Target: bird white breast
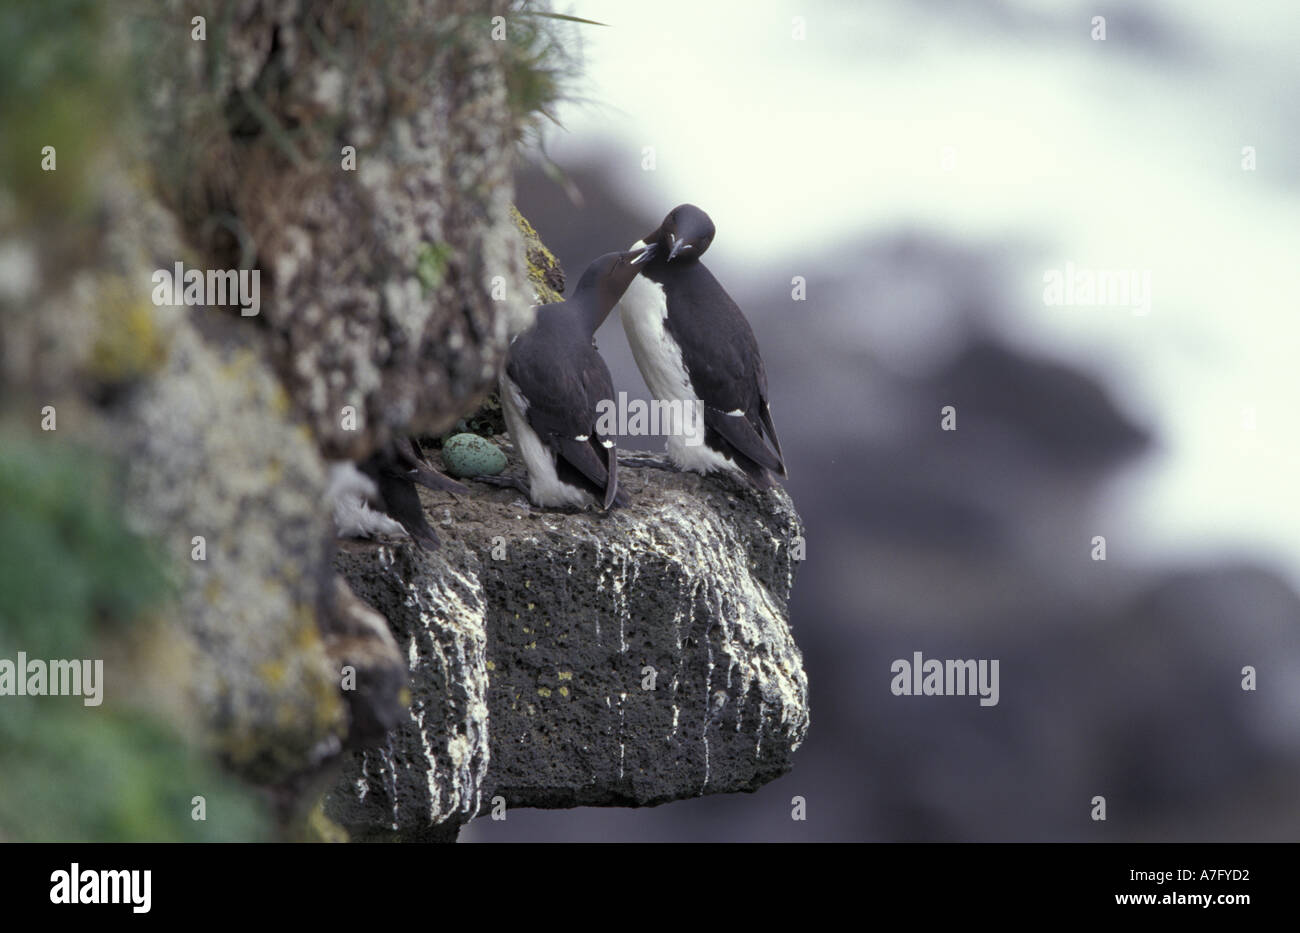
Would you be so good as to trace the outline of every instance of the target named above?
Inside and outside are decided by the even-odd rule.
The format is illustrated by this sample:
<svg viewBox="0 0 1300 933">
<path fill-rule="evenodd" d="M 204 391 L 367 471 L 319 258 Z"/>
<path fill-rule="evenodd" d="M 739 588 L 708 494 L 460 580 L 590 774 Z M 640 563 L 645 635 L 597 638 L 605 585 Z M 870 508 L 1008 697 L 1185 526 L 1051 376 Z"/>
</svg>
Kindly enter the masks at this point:
<svg viewBox="0 0 1300 933">
<path fill-rule="evenodd" d="M 566 507 L 583 508 L 596 505 L 595 497 L 586 491 L 561 481 L 556 470 L 556 454 L 532 429 L 525 418 L 529 403 L 518 386 L 504 371 L 500 380 L 500 394 L 503 411 L 510 435 L 528 471 L 530 498 L 534 504 L 543 507 Z"/>
<path fill-rule="evenodd" d="M 665 326 L 668 312 L 666 295 L 662 285 L 639 274 L 628 288 L 619 304 L 620 317 L 635 360 L 651 393 L 659 400 L 697 405 L 703 410 L 684 363 L 681 348 Z M 678 468 L 703 473 L 719 470 L 742 472 L 735 463 L 702 443 L 689 445 L 681 433 L 669 433 L 666 445 L 669 457 Z"/>
</svg>

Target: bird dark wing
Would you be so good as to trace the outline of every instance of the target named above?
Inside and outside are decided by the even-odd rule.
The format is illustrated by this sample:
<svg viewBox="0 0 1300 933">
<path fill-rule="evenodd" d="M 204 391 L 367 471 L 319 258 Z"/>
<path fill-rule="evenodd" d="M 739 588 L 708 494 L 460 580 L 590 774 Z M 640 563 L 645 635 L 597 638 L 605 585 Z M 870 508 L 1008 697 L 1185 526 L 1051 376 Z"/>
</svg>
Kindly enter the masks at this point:
<svg viewBox="0 0 1300 933">
<path fill-rule="evenodd" d="M 564 354 L 570 365 L 557 365 L 556 354 L 542 341 L 525 340 L 532 332 L 514 341 L 506 373 L 520 388 L 529 403 L 525 416 L 536 434 L 555 451 L 561 460 L 592 485 L 592 491 L 609 507 L 617 493 L 617 463 L 612 439 L 596 432 L 598 402 L 615 399 L 608 367 L 592 345 Z"/>
<path fill-rule="evenodd" d="M 667 282 L 669 315 L 665 325 L 681 348 L 683 361 L 695 392 L 705 405 L 705 422 L 739 451 L 762 466 L 785 476 L 783 460 L 767 402 L 767 379 L 756 339 L 741 310 L 702 263 L 695 262 L 688 271 Z M 774 454 L 763 441 L 764 432 L 775 449 Z"/>
<path fill-rule="evenodd" d="M 618 467 L 616 441 L 614 437 L 601 434 L 596 428 L 599 415 L 596 407 L 603 399 L 613 403 L 615 397 L 612 379 L 607 366 L 592 342 L 589 353 L 583 353 L 586 360 L 584 368 L 584 385 L 593 417 L 588 446 L 603 466 L 606 474 L 604 485 L 603 508 L 608 510 L 618 499 Z"/>
<path fill-rule="evenodd" d="M 768 399 L 767 381 L 764 367 L 761 357 L 756 356 L 757 368 L 757 380 L 760 404 L 758 414 L 762 424 L 762 429 L 774 447 L 780 466 L 776 471 L 783 477 L 788 477 L 783 455 L 771 414 Z"/>
<path fill-rule="evenodd" d="M 416 440 L 412 437 L 407 439 L 409 443 L 395 442 L 397 462 L 410 480 L 434 491 L 446 491 L 467 496 L 471 492 L 467 487 L 432 468 L 424 458 Z"/>
<path fill-rule="evenodd" d="M 609 440 L 610 446 L 605 448 L 605 453 L 608 475 L 603 502 L 603 507 L 606 511 L 616 504 L 626 505 L 626 495 L 620 498 L 617 451 L 614 440 L 593 434 L 593 438 L 597 439 L 603 446 L 605 440 Z"/>
<path fill-rule="evenodd" d="M 427 522 L 424 511 L 414 484 L 408 479 L 385 471 L 380 477 L 377 483 L 380 495 L 384 501 L 387 513 L 401 523 L 413 540 L 424 549 L 438 549 L 439 541 L 431 526 Z"/>
<path fill-rule="evenodd" d="M 758 432 L 747 417 L 722 413 L 706 404 L 704 415 L 704 422 L 737 450 L 761 466 L 778 473 L 784 472 L 781 458 L 767 446 Z"/>
<path fill-rule="evenodd" d="M 375 482 L 383 510 L 390 517 L 399 522 L 417 544 L 426 549 L 436 549 L 439 545 L 438 538 L 425 519 L 423 507 L 409 472 L 401 462 L 405 455 L 399 455 L 395 444 L 378 451 L 359 465 L 359 469 Z"/>
<path fill-rule="evenodd" d="M 767 435 L 774 447 L 781 465 L 778 471 L 783 477 L 788 477 L 788 473 L 772 419 L 769 406 L 765 398 L 760 411 L 761 418 Z"/>
</svg>

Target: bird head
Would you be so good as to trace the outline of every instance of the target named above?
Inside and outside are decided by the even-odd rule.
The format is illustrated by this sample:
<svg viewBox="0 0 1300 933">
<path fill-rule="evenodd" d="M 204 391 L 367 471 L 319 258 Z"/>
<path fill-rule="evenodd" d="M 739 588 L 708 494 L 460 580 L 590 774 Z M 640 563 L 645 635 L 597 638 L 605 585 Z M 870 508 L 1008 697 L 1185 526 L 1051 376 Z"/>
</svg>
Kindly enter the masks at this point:
<svg viewBox="0 0 1300 933">
<path fill-rule="evenodd" d="M 691 204 L 682 204 L 672 210 L 657 229 L 644 238 L 644 242 L 655 248 L 655 255 L 663 255 L 667 262 L 698 260 L 708 248 L 714 237 L 716 230 L 711 218 L 702 210 Z"/>
</svg>

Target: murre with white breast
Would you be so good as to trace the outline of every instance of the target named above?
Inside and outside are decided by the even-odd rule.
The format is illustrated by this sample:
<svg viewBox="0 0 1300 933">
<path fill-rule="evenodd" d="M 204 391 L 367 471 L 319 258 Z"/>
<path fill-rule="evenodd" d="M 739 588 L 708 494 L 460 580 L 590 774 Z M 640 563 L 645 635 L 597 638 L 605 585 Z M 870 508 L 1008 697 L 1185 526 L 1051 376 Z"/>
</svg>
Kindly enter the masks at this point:
<svg viewBox="0 0 1300 933">
<path fill-rule="evenodd" d="M 755 337 L 741 310 L 699 259 L 714 239 L 715 227 L 707 213 L 692 204 L 682 204 L 669 213 L 659 227 L 633 246 L 653 251 L 620 303 L 620 316 L 635 359 L 651 393 L 663 402 L 703 403 L 704 443 L 689 443 L 684 431 L 668 433 L 667 453 L 678 469 L 705 473 L 725 471 L 742 475 L 760 489 L 773 485 L 773 474 L 785 477 L 787 473 L 768 404 L 767 378 Z"/>
<path fill-rule="evenodd" d="M 569 300 L 538 307 L 534 325 L 512 339 L 500 384 L 501 404 L 510 436 L 528 471 L 527 487 L 514 477 L 475 477 L 479 481 L 522 488 L 536 506 L 566 508 L 609 507 L 624 502 L 618 491 L 618 465 L 615 439 L 597 431 L 598 406 L 615 398 L 610 372 L 595 346 L 594 335 L 653 251 L 644 249 L 605 254 L 588 265 Z"/>
</svg>

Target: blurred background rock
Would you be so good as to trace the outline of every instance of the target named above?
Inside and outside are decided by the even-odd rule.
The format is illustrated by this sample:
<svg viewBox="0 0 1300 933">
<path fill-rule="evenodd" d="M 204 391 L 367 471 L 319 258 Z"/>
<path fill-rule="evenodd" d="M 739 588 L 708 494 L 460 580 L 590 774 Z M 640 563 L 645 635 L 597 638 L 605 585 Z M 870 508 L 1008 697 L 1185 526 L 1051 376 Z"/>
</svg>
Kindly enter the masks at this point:
<svg viewBox="0 0 1300 933">
<path fill-rule="evenodd" d="M 709 210 L 719 229 L 706 261 L 751 319 L 767 364 L 774 415 L 791 466 L 788 487 L 808 527 L 809 555 L 792 598 L 792 621 L 809 670 L 813 724 L 791 774 L 747 798 L 689 801 L 650 811 L 525 812 L 466 828 L 471 839 L 1000 840 L 1294 839 L 1300 828 L 1300 506 L 1294 494 L 1300 447 L 1287 413 L 1300 343 L 1295 87 L 1300 24 L 1283 3 L 1253 4 L 1239 15 L 1156 0 L 1101 11 L 1088 3 L 1003 0 L 957 5 L 906 2 L 765 4 L 762 9 L 668 1 L 649 8 L 590 2 L 579 11 L 611 26 L 582 32 L 587 102 L 558 111 L 566 130 L 546 137 L 551 161 L 520 173 L 518 204 L 567 269 L 650 231 L 671 206 L 688 200 Z M 917 650 L 929 658 L 1001 658 L 1001 702 L 892 696 L 889 665 Z M 1152 271 L 1154 302 L 1145 317 L 1121 307 L 1045 307 L 1042 275 L 1065 265 Z M 619 389 L 646 395 L 616 321 L 596 335 Z M 939 431 L 942 406 L 957 407 L 957 431 Z M 789 819 L 794 795 L 808 799 L 807 822 Z M 1258 669 L 1258 692 L 1241 690 L 1243 666 Z M 1094 795 L 1107 797 L 1107 822 L 1090 819 Z M 791 301 L 793 276 L 807 279 L 807 301 Z M 1095 535 L 1107 537 L 1107 561 L 1090 559 Z M 1242 171 L 1244 146 L 1257 147 L 1258 169 Z M 1092 40 L 1093 16 L 1105 13 L 1106 40 Z"/>
</svg>

